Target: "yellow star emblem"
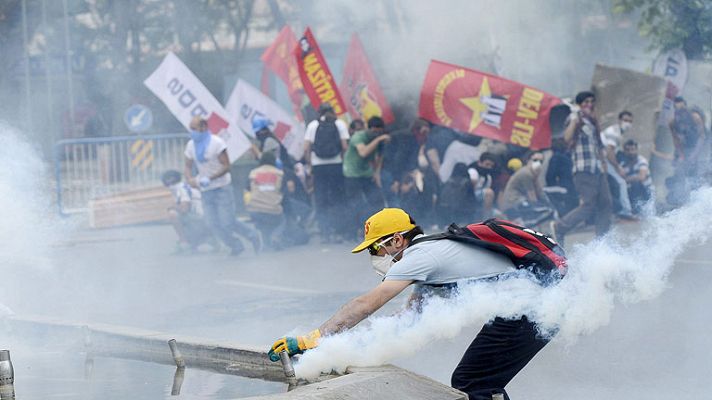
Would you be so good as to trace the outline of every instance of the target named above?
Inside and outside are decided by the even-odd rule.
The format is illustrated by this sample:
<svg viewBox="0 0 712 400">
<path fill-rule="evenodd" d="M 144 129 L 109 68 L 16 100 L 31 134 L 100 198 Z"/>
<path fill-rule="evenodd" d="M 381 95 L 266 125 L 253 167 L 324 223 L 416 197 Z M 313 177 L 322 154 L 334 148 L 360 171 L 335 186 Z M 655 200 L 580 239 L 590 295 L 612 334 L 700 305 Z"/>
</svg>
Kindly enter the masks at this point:
<svg viewBox="0 0 712 400">
<path fill-rule="evenodd" d="M 474 112 L 473 113 L 470 123 L 469 132 L 473 132 L 479 125 L 483 121 L 481 116 L 487 109 L 487 105 L 479 100 L 484 96 L 491 96 L 491 91 L 487 77 L 484 77 L 479 91 L 475 96 L 462 98 L 458 100 Z"/>
</svg>

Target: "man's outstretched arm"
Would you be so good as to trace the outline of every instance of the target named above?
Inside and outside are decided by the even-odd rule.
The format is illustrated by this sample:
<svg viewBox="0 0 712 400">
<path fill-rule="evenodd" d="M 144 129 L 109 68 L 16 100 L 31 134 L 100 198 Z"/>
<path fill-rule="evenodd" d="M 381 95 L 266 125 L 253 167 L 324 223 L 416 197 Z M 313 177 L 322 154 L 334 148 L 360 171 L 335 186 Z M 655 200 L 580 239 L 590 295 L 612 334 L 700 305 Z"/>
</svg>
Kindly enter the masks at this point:
<svg viewBox="0 0 712 400">
<path fill-rule="evenodd" d="M 347 303 L 333 316 L 318 328 L 321 334 L 325 336 L 340 332 L 351 328 L 376 311 L 386 303 L 400 293 L 414 281 L 389 280 L 383 282 L 367 293 L 353 299 Z"/>
</svg>

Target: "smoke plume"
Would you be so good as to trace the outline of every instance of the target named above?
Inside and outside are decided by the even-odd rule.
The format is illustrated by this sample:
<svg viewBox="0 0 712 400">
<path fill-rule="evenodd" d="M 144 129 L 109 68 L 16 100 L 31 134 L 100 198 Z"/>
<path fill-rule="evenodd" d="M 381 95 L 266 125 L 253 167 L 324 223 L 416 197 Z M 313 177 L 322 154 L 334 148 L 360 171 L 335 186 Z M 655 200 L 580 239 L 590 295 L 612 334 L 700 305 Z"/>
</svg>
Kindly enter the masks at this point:
<svg viewBox="0 0 712 400">
<path fill-rule="evenodd" d="M 590 334 L 608 323 L 615 305 L 631 304 L 656 298 L 665 290 L 667 280 L 676 259 L 689 246 L 706 242 L 709 236 L 708 226 L 698 222 L 706 220 L 712 211 L 712 188 L 704 188 L 694 193 L 690 202 L 685 206 L 660 217 L 649 217 L 633 238 L 616 229 L 601 239 L 570 249 L 568 274 L 558 285 L 542 288 L 524 275 L 503 281 L 471 284 L 461 287 L 459 296 L 453 299 L 431 298 L 419 316 L 411 312 L 391 317 L 372 318 L 369 324 L 360 325 L 350 331 L 323 339 L 319 347 L 304 354 L 295 366 L 297 375 L 307 379 L 332 370 L 343 372 L 349 366 L 372 366 L 384 364 L 397 357 L 411 355 L 433 341 L 453 339 L 466 327 L 482 324 L 496 316 L 515 318 L 525 314 L 538 323 L 543 336 L 556 332 L 555 339 L 573 343 L 581 335 Z"/>
</svg>

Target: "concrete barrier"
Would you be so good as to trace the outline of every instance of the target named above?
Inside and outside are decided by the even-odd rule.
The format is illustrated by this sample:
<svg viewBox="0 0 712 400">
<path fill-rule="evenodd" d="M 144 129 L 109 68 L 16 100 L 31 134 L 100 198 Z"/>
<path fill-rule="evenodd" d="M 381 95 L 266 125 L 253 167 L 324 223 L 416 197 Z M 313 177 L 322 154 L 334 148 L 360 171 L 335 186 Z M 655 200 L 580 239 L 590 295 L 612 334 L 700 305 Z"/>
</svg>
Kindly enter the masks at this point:
<svg viewBox="0 0 712 400">
<path fill-rule="evenodd" d="M 215 343 L 192 337 L 169 335 L 164 333 L 104 324 L 86 324 L 36 316 L 13 316 L 2 319 L 2 328 L 8 333 L 19 335 L 31 335 L 41 340 L 52 340 L 85 349 L 91 355 L 146 361 L 169 365 L 176 365 L 168 343 L 170 339 L 175 339 L 187 368 L 199 368 L 213 371 L 217 373 L 243 376 L 288 384 L 280 363 L 272 363 L 263 349 L 232 343 Z M 248 398 L 254 400 L 317 399 L 324 400 L 377 398 L 400 399 L 424 399 L 467 400 L 466 394 L 428 378 L 391 365 L 376 367 L 349 367 L 344 375 L 324 375 L 313 382 L 300 382 L 297 386 L 289 385 L 289 392 Z"/>
<path fill-rule="evenodd" d="M 342 376 L 320 382 L 298 387 L 286 393 L 247 398 L 243 400 L 346 400 L 379 399 L 399 400 L 404 399 L 415 399 L 464 400 L 468 399 L 467 395 L 460 391 L 444 385 L 431 379 L 391 365 L 376 367 L 352 367 L 347 370 L 347 374 Z"/>
</svg>

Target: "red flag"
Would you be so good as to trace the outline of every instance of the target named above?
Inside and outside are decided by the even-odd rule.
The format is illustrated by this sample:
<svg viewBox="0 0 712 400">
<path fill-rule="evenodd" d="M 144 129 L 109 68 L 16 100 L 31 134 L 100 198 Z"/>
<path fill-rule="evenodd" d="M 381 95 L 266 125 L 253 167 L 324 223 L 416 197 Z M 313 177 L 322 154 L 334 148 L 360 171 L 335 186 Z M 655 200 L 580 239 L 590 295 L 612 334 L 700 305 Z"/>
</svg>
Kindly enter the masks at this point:
<svg viewBox="0 0 712 400">
<path fill-rule="evenodd" d="M 297 41 L 293 32 L 289 26 L 285 26 L 280 32 L 274 41 L 264 52 L 261 57 L 264 64 L 286 84 L 291 101 L 298 116 L 300 115 L 300 111 L 304 94 L 303 86 L 297 68 L 297 62 L 293 56 L 294 50 L 297 46 Z M 262 91 L 266 91 L 267 83 L 264 79 L 265 75 L 263 71 Z"/>
<path fill-rule="evenodd" d="M 209 131 L 214 134 L 217 134 L 224 129 L 226 129 L 229 127 L 229 123 L 223 118 L 219 115 L 214 112 L 212 112 L 206 121 L 208 126 Z"/>
<path fill-rule="evenodd" d="M 286 135 L 292 128 L 291 126 L 281 121 L 277 121 L 277 123 L 274 129 L 273 128 L 273 132 L 277 138 L 281 141 L 283 141 Z"/>
<path fill-rule="evenodd" d="M 270 77 L 269 72 L 266 66 L 263 66 L 260 83 L 260 88 L 261 92 L 267 96 L 270 96 L 270 84 L 269 80 Z"/>
<path fill-rule="evenodd" d="M 551 147 L 551 132 L 549 124 L 550 109 L 561 101 L 557 98 L 534 88 L 496 76 L 454 65 L 436 61 L 431 61 L 421 92 L 419 111 L 420 116 L 436 124 L 447 126 L 457 130 L 533 149 L 541 149 Z"/>
<path fill-rule="evenodd" d="M 348 110 L 354 119 L 359 118 L 365 121 L 374 116 L 380 116 L 387 124 L 395 121 L 389 105 L 376 79 L 358 35 L 353 33 L 345 62 L 343 77 L 340 88 L 347 102 Z"/>
<path fill-rule="evenodd" d="M 309 28 L 307 28 L 303 36 L 299 41 L 299 46 L 294 49 L 294 54 L 296 58 L 299 74 L 306 93 L 313 107 L 317 109 L 321 103 L 330 103 L 338 117 L 346 112 L 346 108 L 333 77 L 319 48 Z"/>
</svg>

